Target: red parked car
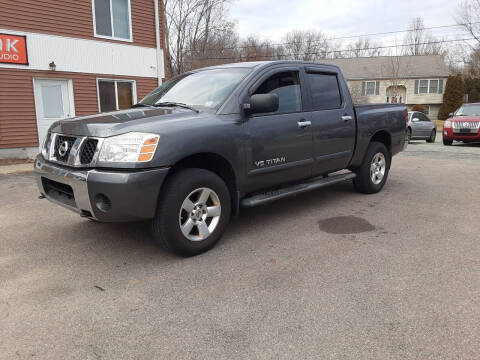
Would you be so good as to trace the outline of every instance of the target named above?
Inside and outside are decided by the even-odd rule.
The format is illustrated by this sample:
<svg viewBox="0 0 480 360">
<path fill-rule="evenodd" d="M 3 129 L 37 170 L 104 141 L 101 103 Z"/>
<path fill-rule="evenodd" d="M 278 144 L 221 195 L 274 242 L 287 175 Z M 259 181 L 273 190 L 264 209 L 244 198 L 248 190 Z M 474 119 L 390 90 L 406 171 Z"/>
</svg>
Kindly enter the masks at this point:
<svg viewBox="0 0 480 360">
<path fill-rule="evenodd" d="M 443 129 L 443 145 L 452 145 L 453 140 L 460 141 L 465 143 L 472 142 L 480 142 L 480 103 L 470 103 L 462 105 L 454 114 L 450 114 L 450 118 L 446 120 Z"/>
</svg>

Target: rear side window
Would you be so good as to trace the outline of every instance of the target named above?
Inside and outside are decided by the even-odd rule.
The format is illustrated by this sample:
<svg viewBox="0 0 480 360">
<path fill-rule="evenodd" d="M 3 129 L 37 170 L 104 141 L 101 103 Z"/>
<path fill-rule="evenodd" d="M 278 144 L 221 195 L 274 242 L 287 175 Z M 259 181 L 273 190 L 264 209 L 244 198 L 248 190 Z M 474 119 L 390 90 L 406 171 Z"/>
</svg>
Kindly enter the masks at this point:
<svg viewBox="0 0 480 360">
<path fill-rule="evenodd" d="M 279 107 L 277 113 L 288 113 L 302 111 L 301 89 L 300 88 L 299 73 L 296 71 L 289 71 L 275 74 L 264 81 L 257 89 L 254 94 L 277 94 L 279 98 Z"/>
<path fill-rule="evenodd" d="M 314 73 L 307 73 L 307 79 L 312 97 L 313 110 L 323 110 L 340 108 L 342 103 L 340 91 L 336 74 Z"/>
</svg>

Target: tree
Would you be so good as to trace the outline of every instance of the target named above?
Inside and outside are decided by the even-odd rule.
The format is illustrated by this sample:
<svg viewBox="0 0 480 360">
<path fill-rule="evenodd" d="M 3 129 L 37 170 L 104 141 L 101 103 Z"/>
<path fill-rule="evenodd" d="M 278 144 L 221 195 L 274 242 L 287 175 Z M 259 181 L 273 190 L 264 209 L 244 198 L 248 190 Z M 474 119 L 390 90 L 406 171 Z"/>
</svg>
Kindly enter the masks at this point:
<svg viewBox="0 0 480 360">
<path fill-rule="evenodd" d="M 262 41 L 254 36 L 249 36 L 248 38 L 240 42 L 239 51 L 239 61 L 262 61 L 273 60 L 275 57 L 275 48 L 267 41 Z"/>
<path fill-rule="evenodd" d="M 425 29 L 423 18 L 419 17 L 415 17 L 411 22 L 409 30 L 405 36 L 404 41 L 404 55 L 411 55 L 415 56 L 420 55 L 436 55 L 443 54 L 445 52 L 441 43 L 438 43 L 439 40 L 434 37 L 428 32 Z"/>
<path fill-rule="evenodd" d="M 380 56 L 381 52 L 380 45 L 372 41 L 368 38 L 359 38 L 356 42 L 350 43 L 347 47 L 347 52 L 349 57 L 369 57 Z"/>
<path fill-rule="evenodd" d="M 468 0 L 461 3 L 458 10 L 457 23 L 465 28 L 476 41 L 478 46 L 480 44 L 480 25 L 479 21 L 480 17 L 480 0 Z"/>
<path fill-rule="evenodd" d="M 453 112 L 461 106 L 463 102 L 464 92 L 464 85 L 462 77 L 460 74 L 449 76 L 446 83 L 445 90 L 443 98 L 443 102 L 440 108 L 438 116 L 438 120 L 444 120 L 448 118 L 449 114 Z"/>
<path fill-rule="evenodd" d="M 363 93 L 362 88 L 361 82 L 357 82 L 350 84 L 351 83 L 348 84 L 350 92 L 350 93 L 353 103 L 358 104 L 367 103 L 368 101 L 368 97 Z"/>
<path fill-rule="evenodd" d="M 294 30 L 285 35 L 282 40 L 283 45 L 281 49 L 282 55 L 285 59 L 292 60 L 317 61 L 317 60 L 329 57 L 333 57 L 333 52 L 335 48 L 333 47 L 331 42 L 326 35 L 319 31 L 314 31 Z"/>
<path fill-rule="evenodd" d="M 227 38 L 231 38 L 233 24 L 227 20 L 226 11 L 226 6 L 229 0 L 164 0 L 164 6 L 166 17 L 166 28 L 167 46 L 166 46 L 168 70 L 171 76 L 181 73 L 193 67 L 189 60 L 193 58 L 197 59 L 206 57 L 206 51 L 209 45 L 220 42 L 222 35 L 226 35 Z"/>
<path fill-rule="evenodd" d="M 425 107 L 422 105 L 420 104 L 416 104 L 412 106 L 412 111 L 416 111 L 424 113 L 425 111 Z"/>
<path fill-rule="evenodd" d="M 464 84 L 465 94 L 467 94 L 468 98 L 468 102 L 480 102 L 480 78 L 466 77 L 464 80 Z"/>
</svg>

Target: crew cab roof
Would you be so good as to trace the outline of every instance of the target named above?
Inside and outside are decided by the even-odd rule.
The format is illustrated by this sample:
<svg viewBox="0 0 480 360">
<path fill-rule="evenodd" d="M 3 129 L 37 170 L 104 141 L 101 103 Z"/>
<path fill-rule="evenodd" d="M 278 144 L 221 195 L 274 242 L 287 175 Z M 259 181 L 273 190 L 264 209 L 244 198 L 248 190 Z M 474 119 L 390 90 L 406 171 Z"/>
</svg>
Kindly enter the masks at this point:
<svg viewBox="0 0 480 360">
<path fill-rule="evenodd" d="M 200 71 L 208 69 L 234 68 L 250 68 L 252 69 L 257 68 L 261 68 L 274 65 L 279 65 L 283 64 L 288 65 L 288 64 L 297 65 L 320 65 L 325 66 L 339 70 L 339 67 L 335 65 L 329 64 L 318 63 L 305 61 L 289 60 L 279 60 L 275 61 L 265 61 L 245 62 L 241 62 L 224 64 L 216 65 L 208 67 L 200 68 L 193 71 Z"/>
</svg>

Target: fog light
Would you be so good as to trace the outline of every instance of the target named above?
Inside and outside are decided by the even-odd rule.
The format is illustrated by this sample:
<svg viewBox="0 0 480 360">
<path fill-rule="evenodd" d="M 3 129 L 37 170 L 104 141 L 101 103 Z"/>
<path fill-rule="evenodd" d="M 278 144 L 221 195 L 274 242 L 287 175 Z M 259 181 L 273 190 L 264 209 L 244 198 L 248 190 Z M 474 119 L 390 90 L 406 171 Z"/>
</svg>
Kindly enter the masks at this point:
<svg viewBox="0 0 480 360">
<path fill-rule="evenodd" d="M 111 208 L 112 204 L 111 205 L 111 201 L 106 195 L 102 194 L 97 194 L 95 197 L 95 205 L 100 211 L 104 212 L 108 212 Z"/>
</svg>

